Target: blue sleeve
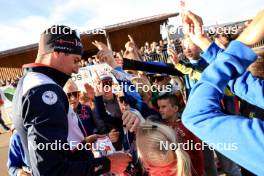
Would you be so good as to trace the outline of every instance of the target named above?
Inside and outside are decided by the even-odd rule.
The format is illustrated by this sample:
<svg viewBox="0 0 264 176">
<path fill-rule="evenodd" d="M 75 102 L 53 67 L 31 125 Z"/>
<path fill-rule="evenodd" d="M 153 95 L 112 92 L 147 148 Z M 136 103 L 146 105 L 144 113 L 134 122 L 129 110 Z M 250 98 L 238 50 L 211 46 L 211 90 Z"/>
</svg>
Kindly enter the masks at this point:
<svg viewBox="0 0 264 176">
<path fill-rule="evenodd" d="M 217 55 L 217 59 L 206 69 L 202 75 L 201 80 L 196 84 L 191 92 L 190 98 L 183 113 L 182 119 L 184 123 L 184 125 L 203 141 L 214 146 L 216 150 L 217 150 L 229 158 L 257 175 L 263 175 L 264 171 L 263 165 L 264 159 L 264 122 L 258 119 L 250 119 L 245 117 L 234 115 L 227 115 L 221 112 L 220 101 L 222 99 L 224 90 L 229 80 L 237 77 L 245 71 L 249 64 L 256 60 L 256 54 L 249 48 L 237 41 L 233 41 L 225 51 Z M 259 99 L 263 99 L 263 97 L 258 97 Z"/>
<path fill-rule="evenodd" d="M 18 133 L 15 132 L 11 137 L 10 140 L 8 155 L 8 159 L 7 163 L 8 171 L 9 175 L 14 176 L 16 176 L 19 169 L 22 169 L 22 166 L 26 166 L 26 165 L 23 159 L 24 152 L 23 149 L 22 144 L 19 137 Z"/>
<path fill-rule="evenodd" d="M 162 69 L 167 69 L 170 67 L 165 63 L 161 62 L 157 62 L 145 61 L 141 61 L 144 63 L 149 64 L 154 66 L 158 66 Z"/>
<path fill-rule="evenodd" d="M 264 109 L 264 98 L 260 98 L 260 97 L 264 97 L 264 80 L 258 78 L 253 76 L 249 71 L 247 71 L 241 76 L 236 79 L 230 80 L 228 84 L 230 88 L 230 90 L 236 94 L 236 95 L 242 99 L 263 109 Z"/>
<path fill-rule="evenodd" d="M 121 67 L 116 67 L 112 72 L 112 73 L 115 77 L 117 80 L 119 84 L 123 89 L 124 94 L 126 99 L 131 107 L 137 110 L 141 113 L 144 118 L 146 118 L 151 115 L 155 115 L 159 117 L 160 117 L 159 113 L 157 112 L 153 109 L 149 108 L 149 106 L 144 102 L 142 98 L 136 90 L 135 86 L 133 85 L 129 79 L 130 75 L 125 72 Z"/>
<path fill-rule="evenodd" d="M 223 52 L 224 50 L 218 46 L 215 42 L 212 42 L 211 44 L 206 51 L 204 51 L 201 55 L 202 58 L 209 64 L 215 60 L 218 54 Z"/>
<path fill-rule="evenodd" d="M 242 99 L 261 108 L 264 108 L 264 99 L 260 99 L 256 97 L 263 97 L 264 93 L 263 94 L 263 89 L 264 81 L 256 77 L 252 76 L 252 74 L 248 71 L 239 77 L 235 79 L 229 80 L 228 85 L 231 91 L 236 95 Z M 213 62 L 217 56 L 219 54 L 223 52 L 224 50 L 222 49 L 213 42 L 209 47 L 202 55 L 203 58 L 209 63 Z"/>
</svg>

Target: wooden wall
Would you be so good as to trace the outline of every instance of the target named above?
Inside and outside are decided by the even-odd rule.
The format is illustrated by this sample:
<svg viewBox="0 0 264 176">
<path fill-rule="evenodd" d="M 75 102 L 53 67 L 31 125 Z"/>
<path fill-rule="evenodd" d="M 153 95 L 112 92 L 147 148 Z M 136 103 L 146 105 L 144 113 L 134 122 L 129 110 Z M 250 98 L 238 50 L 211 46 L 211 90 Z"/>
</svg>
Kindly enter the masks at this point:
<svg viewBox="0 0 264 176">
<path fill-rule="evenodd" d="M 11 55 L 3 57 L 0 57 L 0 79 L 4 79 L 5 80 L 10 78 L 11 79 L 16 77 L 16 75 L 20 75 L 21 73 L 22 64 L 23 65 L 25 64 L 34 62 L 37 54 L 37 49 L 34 49 L 29 51 L 20 53 L 20 54 Z"/>
<path fill-rule="evenodd" d="M 108 32 L 109 38 L 112 45 L 113 51 L 120 51 L 122 48 L 124 51 L 124 46 L 128 39 L 127 35 L 129 34 L 132 35 L 135 41 L 139 47 L 144 45 L 146 41 L 150 42 L 154 41 L 158 42 L 161 38 L 160 31 L 160 26 L 165 20 L 162 21 L 154 22 L 140 25 L 126 28 L 112 30 L 112 31 Z M 29 63 L 34 62 L 37 55 L 37 48 L 31 48 L 33 49 L 23 51 L 18 54 L 11 54 L 4 56 L 0 56 L 0 79 L 4 79 L 15 78 L 17 74 L 20 74 L 22 65 Z M 83 58 L 87 58 L 97 53 L 98 51 L 95 46 L 92 45 L 92 41 L 97 40 L 106 43 L 106 39 L 104 34 L 100 34 L 96 35 L 81 35 L 81 41 L 84 46 L 84 53 Z"/>
<path fill-rule="evenodd" d="M 135 41 L 138 46 L 139 47 L 143 46 L 147 41 L 150 42 L 156 41 L 157 42 L 161 39 L 160 30 L 160 24 L 163 22 L 152 22 L 154 23 L 150 23 L 134 27 L 123 29 L 119 31 L 110 32 L 109 35 L 110 40 L 112 45 L 113 51 L 120 51 L 122 48 L 124 51 L 125 47 L 124 46 L 125 44 L 128 40 L 128 35 L 129 33 L 133 37 Z"/>
</svg>

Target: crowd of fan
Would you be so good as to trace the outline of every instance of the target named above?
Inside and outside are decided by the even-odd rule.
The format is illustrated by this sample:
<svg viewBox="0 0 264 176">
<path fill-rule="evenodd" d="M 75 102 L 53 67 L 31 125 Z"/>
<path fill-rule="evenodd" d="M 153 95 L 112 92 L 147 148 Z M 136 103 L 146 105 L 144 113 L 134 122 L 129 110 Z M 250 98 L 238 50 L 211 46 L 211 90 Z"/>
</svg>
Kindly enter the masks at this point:
<svg viewBox="0 0 264 176">
<path fill-rule="evenodd" d="M 158 44 L 158 42 L 152 42 L 150 45 L 149 42 L 145 42 L 145 45 L 139 48 L 140 56 L 140 60 L 145 61 L 152 61 L 163 62 L 167 63 L 168 61 L 167 44 L 167 40 L 160 40 Z M 130 56 L 128 55 L 132 53 L 129 52 L 129 46 L 127 46 L 125 51 L 123 50 L 117 51 L 113 51 L 113 55 L 117 60 L 118 61 L 122 60 L 124 57 L 127 58 Z M 81 66 L 84 67 L 92 65 L 99 64 L 99 61 L 96 55 L 92 56 L 94 57 L 90 57 L 86 59 L 82 59 L 81 62 Z M 180 46 L 180 40 L 178 39 L 174 39 L 176 40 L 171 39 L 170 41 L 171 43 L 171 47 L 175 48 Z M 135 58 L 130 58 L 133 59 L 137 59 Z"/>
</svg>

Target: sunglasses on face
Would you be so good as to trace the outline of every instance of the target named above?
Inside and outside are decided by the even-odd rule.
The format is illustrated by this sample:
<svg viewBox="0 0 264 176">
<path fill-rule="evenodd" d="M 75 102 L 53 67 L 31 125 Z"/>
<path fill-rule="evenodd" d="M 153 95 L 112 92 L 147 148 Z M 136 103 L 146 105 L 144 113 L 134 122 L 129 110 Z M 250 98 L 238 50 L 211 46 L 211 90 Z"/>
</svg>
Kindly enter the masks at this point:
<svg viewBox="0 0 264 176">
<path fill-rule="evenodd" d="M 75 91 L 77 92 L 73 92 L 67 93 L 68 100 L 69 99 L 73 96 L 74 98 L 78 98 L 79 95 L 79 91 Z"/>
</svg>

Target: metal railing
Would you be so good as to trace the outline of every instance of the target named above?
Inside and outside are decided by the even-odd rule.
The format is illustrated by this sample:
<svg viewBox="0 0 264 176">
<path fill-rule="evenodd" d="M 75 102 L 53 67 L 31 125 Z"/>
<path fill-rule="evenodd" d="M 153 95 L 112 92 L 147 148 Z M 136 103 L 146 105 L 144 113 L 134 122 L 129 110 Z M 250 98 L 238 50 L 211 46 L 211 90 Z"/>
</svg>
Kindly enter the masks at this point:
<svg viewBox="0 0 264 176">
<path fill-rule="evenodd" d="M 168 51 L 163 51 L 163 52 L 159 54 L 155 53 L 152 53 L 148 55 L 144 55 L 143 58 L 144 61 L 154 61 L 159 62 L 168 63 L 168 60 L 169 56 L 167 52 Z"/>
<path fill-rule="evenodd" d="M 264 47 L 264 39 L 262 40 L 256 44 L 252 46 L 254 47 L 252 48 Z"/>
</svg>

